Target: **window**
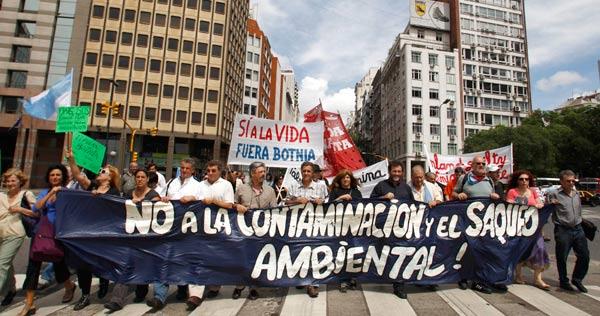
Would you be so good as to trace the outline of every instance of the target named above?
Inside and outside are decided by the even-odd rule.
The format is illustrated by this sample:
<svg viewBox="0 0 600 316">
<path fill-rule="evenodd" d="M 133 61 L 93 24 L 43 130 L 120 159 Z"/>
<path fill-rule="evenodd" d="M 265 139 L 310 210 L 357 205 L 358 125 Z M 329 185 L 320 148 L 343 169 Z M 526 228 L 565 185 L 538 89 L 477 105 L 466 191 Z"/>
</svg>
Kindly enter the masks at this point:
<svg viewBox="0 0 600 316">
<path fill-rule="evenodd" d="M 207 66 L 201 65 L 196 65 L 195 70 L 195 77 L 199 78 L 203 78 L 205 77 L 206 67 Z"/>
<path fill-rule="evenodd" d="M 119 56 L 118 63 L 118 67 L 124 69 L 128 69 L 129 67 L 130 57 L 126 56 Z"/>
<path fill-rule="evenodd" d="M 439 99 L 439 91 L 436 89 L 430 89 L 429 92 L 429 98 L 432 99 L 436 100 Z"/>
<path fill-rule="evenodd" d="M 181 7 L 182 5 L 182 0 L 172 0 L 172 5 Z"/>
<path fill-rule="evenodd" d="M 116 84 L 114 89 L 116 93 L 120 93 L 122 94 L 127 92 L 127 81 L 122 80 L 118 80 L 117 79 Z"/>
<path fill-rule="evenodd" d="M 212 1 L 210 0 L 202 0 L 202 4 L 201 9 L 205 11 L 211 11 L 212 3 Z"/>
<path fill-rule="evenodd" d="M 245 86 L 245 96 L 250 97 L 251 93 L 251 87 L 249 86 Z"/>
<path fill-rule="evenodd" d="M 188 76 L 188 78 L 191 74 L 191 64 L 185 63 L 181 63 L 180 66 L 180 75 L 184 76 Z"/>
<path fill-rule="evenodd" d="M 424 39 L 425 37 L 425 32 L 422 30 L 417 30 L 417 37 L 421 39 Z"/>
<path fill-rule="evenodd" d="M 448 145 L 448 155 L 456 155 L 458 154 L 457 145 L 458 144 L 450 143 Z"/>
<path fill-rule="evenodd" d="M 92 9 L 92 16 L 96 18 L 103 18 L 104 16 L 104 7 L 99 5 L 94 5 Z"/>
<path fill-rule="evenodd" d="M 105 42 L 108 43 L 116 43 L 117 39 L 117 33 L 118 32 L 114 31 L 107 30 L 105 34 Z"/>
<path fill-rule="evenodd" d="M 432 82 L 438 82 L 439 80 L 439 74 L 438 72 L 430 71 L 429 74 L 429 81 Z"/>
<path fill-rule="evenodd" d="M 95 107 L 95 116 L 98 117 L 105 117 L 106 115 L 102 113 L 102 103 L 97 103 Z"/>
<path fill-rule="evenodd" d="M 110 80 L 106 79 L 100 79 L 99 84 L 98 90 L 102 92 L 110 92 L 111 82 Z"/>
<path fill-rule="evenodd" d="M 253 59 L 253 53 L 249 52 L 247 52 L 247 56 L 246 61 L 247 62 L 251 63 Z"/>
<path fill-rule="evenodd" d="M 189 87 L 181 86 L 179 86 L 178 91 L 178 98 L 183 100 L 187 100 L 189 97 Z"/>
<path fill-rule="evenodd" d="M 22 12 L 35 12 L 39 10 L 39 0 L 21 0 L 20 3 L 19 11 Z M 1 5 L 0 3 L 0 7 L 1 9 Z"/>
<path fill-rule="evenodd" d="M 219 80 L 220 76 L 220 68 L 216 67 L 211 67 L 210 70 L 210 79 L 217 80 Z"/>
<path fill-rule="evenodd" d="M 33 38 L 36 34 L 36 22 L 34 21 L 17 21 L 17 25 L 16 29 L 15 34 L 16 37 L 29 38 Z"/>
<path fill-rule="evenodd" d="M 168 40 L 168 44 L 167 48 L 168 50 L 177 51 L 179 47 L 179 40 L 174 38 L 169 38 Z"/>
<path fill-rule="evenodd" d="M 161 109 L 160 114 L 160 121 L 163 122 L 169 122 L 171 121 L 171 117 L 172 111 L 171 109 Z"/>
<path fill-rule="evenodd" d="M 209 90 L 208 93 L 207 101 L 210 102 L 218 102 L 219 92 L 216 90 Z"/>
<path fill-rule="evenodd" d="M 143 58 L 136 57 L 134 60 L 134 70 L 139 71 L 145 71 L 145 64 L 146 60 Z"/>
<path fill-rule="evenodd" d="M 448 73 L 446 76 L 447 82 L 445 83 L 449 84 L 454 85 L 456 84 L 456 80 L 454 74 L 452 74 Z"/>
<path fill-rule="evenodd" d="M 443 41 L 443 37 L 442 33 L 438 32 L 436 32 L 436 41 Z"/>
<path fill-rule="evenodd" d="M 150 71 L 159 72 L 161 71 L 161 60 L 153 59 L 151 59 L 150 62 Z"/>
<path fill-rule="evenodd" d="M 202 124 L 202 112 L 192 112 L 191 115 L 191 124 Z"/>
<path fill-rule="evenodd" d="M 438 124 L 430 124 L 430 133 L 431 135 L 435 135 L 439 136 L 440 134 L 440 125 Z"/>
<path fill-rule="evenodd" d="M 221 51 L 222 47 L 219 45 L 212 45 L 212 52 L 211 56 L 216 57 L 221 57 Z"/>
<path fill-rule="evenodd" d="M 82 84 L 82 89 L 85 90 L 94 90 L 95 84 L 95 78 L 91 77 L 83 77 Z"/>
<path fill-rule="evenodd" d="M 446 56 L 445 58 L 445 62 L 447 69 L 451 69 L 454 68 L 454 57 L 450 56 Z"/>
<path fill-rule="evenodd" d="M 193 9 L 197 9 L 198 4 L 198 0 L 187 0 L 187 8 Z"/>
<path fill-rule="evenodd" d="M 225 12 L 225 3 L 220 2 L 216 2 L 215 5 L 215 12 L 219 14 L 224 14 Z"/>
<path fill-rule="evenodd" d="M 187 111 L 179 110 L 177 110 L 176 113 L 176 122 L 179 123 L 186 123 L 187 119 Z"/>
<path fill-rule="evenodd" d="M 198 88 L 194 88 L 193 91 L 193 100 L 199 101 L 203 101 L 204 99 L 204 89 Z"/>
<path fill-rule="evenodd" d="M 197 45 L 197 54 L 202 55 L 207 55 L 208 45 L 206 43 L 198 42 Z"/>
<path fill-rule="evenodd" d="M 121 44 L 124 45 L 128 46 L 132 44 L 133 36 L 133 34 L 128 32 L 123 32 L 121 35 Z"/>
<path fill-rule="evenodd" d="M 177 70 L 177 63 L 172 61 L 166 61 L 165 64 L 165 73 L 168 74 L 176 74 Z"/>
<path fill-rule="evenodd" d="M 95 53 L 88 52 L 86 55 L 85 64 L 88 65 L 94 66 L 97 65 L 98 55 L 99 54 Z"/>
<path fill-rule="evenodd" d="M 129 119 L 139 119 L 140 117 L 140 107 L 138 106 L 129 106 L 129 113 L 128 115 Z"/>
<path fill-rule="evenodd" d="M 92 41 L 97 42 L 95 41 L 100 41 L 101 35 L 101 30 L 99 29 L 91 28 L 89 34 L 89 40 Z"/>
<path fill-rule="evenodd" d="M 422 124 L 420 123 L 413 123 L 412 126 L 412 131 L 414 134 L 421 133 L 422 133 Z"/>
<path fill-rule="evenodd" d="M 440 115 L 440 108 L 437 106 L 431 106 L 430 109 L 430 114 L 429 112 L 430 117 L 435 118 L 439 117 Z"/>
<path fill-rule="evenodd" d="M 126 9 L 124 15 L 124 21 L 127 22 L 135 22 L 136 12 L 135 10 Z"/>
<path fill-rule="evenodd" d="M 170 19 L 170 27 L 176 29 L 180 29 L 181 27 L 181 17 L 177 16 L 171 16 Z"/>
<path fill-rule="evenodd" d="M 415 80 L 421 80 L 421 70 L 416 69 L 412 69 L 412 79 Z"/>
<path fill-rule="evenodd" d="M 156 108 L 152 108 L 148 107 L 146 109 L 145 107 L 145 112 L 144 119 L 147 121 L 154 121 L 156 118 Z"/>
<path fill-rule="evenodd" d="M 103 54 L 102 57 L 102 66 L 105 67 L 112 67 L 114 63 L 114 56 L 110 54 Z"/>
<path fill-rule="evenodd" d="M 422 105 L 414 104 L 412 106 L 412 115 L 422 115 Z"/>
<path fill-rule="evenodd" d="M 438 55 L 436 54 L 429 54 L 429 65 L 437 66 L 438 64 Z"/>
<path fill-rule="evenodd" d="M 158 84 L 150 83 L 148 83 L 147 88 L 147 95 L 150 96 L 158 96 Z"/>
<path fill-rule="evenodd" d="M 214 23 L 213 26 L 213 34 L 216 35 L 222 36 L 223 34 L 223 24 L 218 23 Z"/>
<path fill-rule="evenodd" d="M 442 154 L 441 153 L 441 144 L 438 142 L 432 142 L 430 148 L 432 153 Z"/>
<path fill-rule="evenodd" d="M 143 84 L 142 82 L 134 81 L 131 84 L 131 93 L 134 95 L 142 95 L 143 91 Z"/>
<path fill-rule="evenodd" d="M 184 27 L 186 31 L 187 30 L 194 31 L 196 27 L 196 21 L 195 19 L 187 18 L 185 19 L 185 23 Z"/>
<path fill-rule="evenodd" d="M 185 40 L 184 39 L 182 47 L 182 51 L 185 53 L 193 53 L 193 41 L 189 41 Z"/>
<path fill-rule="evenodd" d="M 256 99 L 257 97 L 257 90 L 258 92 L 257 88 L 252 88 L 251 91 L 252 91 L 251 96 L 252 98 Z"/>
<path fill-rule="evenodd" d="M 147 47 L 148 45 L 148 35 L 140 34 L 138 34 L 137 39 L 137 46 L 142 47 Z"/>
<path fill-rule="evenodd" d="M 457 131 L 457 127 L 454 125 L 448 125 L 447 130 L 448 135 L 452 136 L 456 136 Z"/>
<path fill-rule="evenodd" d="M 447 110 L 447 118 L 450 119 L 455 119 L 456 117 L 456 109 L 454 108 L 448 107 Z"/>
<path fill-rule="evenodd" d="M 414 63 L 421 63 L 421 54 L 422 53 L 413 51 L 412 53 L 411 51 L 411 61 Z"/>
<path fill-rule="evenodd" d="M 166 15 L 157 13 L 155 16 L 155 18 L 154 25 L 158 26 L 162 26 L 161 27 L 166 25 Z"/>
<path fill-rule="evenodd" d="M 150 24 L 151 17 L 151 13 L 146 11 L 141 11 L 139 15 L 139 22 L 142 24 Z"/>
<path fill-rule="evenodd" d="M 421 153 L 423 151 L 422 142 L 420 141 L 413 141 L 412 145 L 413 147 L 413 152 L 416 153 Z"/>
<path fill-rule="evenodd" d="M 163 85 L 163 97 L 168 98 L 172 98 L 173 96 L 174 90 L 174 86 L 172 85 Z"/>
<path fill-rule="evenodd" d="M 163 47 L 163 37 L 157 36 L 153 36 L 153 40 L 152 47 L 156 49 L 162 49 Z"/>
<path fill-rule="evenodd" d="M 252 77 L 252 69 L 246 68 L 245 77 L 250 80 Z"/>
<path fill-rule="evenodd" d="M 12 114 L 16 114 L 18 112 L 19 106 L 19 101 L 20 97 L 4 96 L 0 96 L 0 112 Z"/>
<path fill-rule="evenodd" d="M 109 10 L 108 18 L 114 20 L 119 20 L 120 18 L 120 9 L 115 7 L 110 7 Z"/>
<path fill-rule="evenodd" d="M 216 126 L 216 114 L 212 113 L 208 113 L 206 116 L 206 125 L 209 126 Z"/>
<path fill-rule="evenodd" d="M 412 97 L 419 98 L 423 97 L 422 96 L 422 92 L 420 87 L 413 87 L 412 90 Z"/>
<path fill-rule="evenodd" d="M 199 26 L 199 32 L 206 33 L 208 33 L 209 32 L 210 24 L 208 21 L 200 21 Z"/>
</svg>

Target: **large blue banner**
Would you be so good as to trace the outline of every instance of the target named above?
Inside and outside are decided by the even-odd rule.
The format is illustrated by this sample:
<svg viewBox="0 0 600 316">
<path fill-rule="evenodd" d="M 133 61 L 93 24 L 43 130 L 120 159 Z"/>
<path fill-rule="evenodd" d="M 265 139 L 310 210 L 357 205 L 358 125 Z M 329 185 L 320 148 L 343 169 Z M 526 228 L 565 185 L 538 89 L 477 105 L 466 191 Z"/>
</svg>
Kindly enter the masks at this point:
<svg viewBox="0 0 600 316">
<path fill-rule="evenodd" d="M 366 200 L 349 203 L 311 204 L 249 211 L 242 215 L 235 211 L 206 206 L 198 202 L 189 204 L 153 202 L 134 204 L 129 200 L 108 196 L 94 196 L 87 192 L 61 191 L 57 200 L 56 236 L 68 247 L 69 259 L 88 266 L 99 276 L 122 283 L 144 284 L 159 281 L 174 284 L 214 284 L 223 285 L 246 284 L 265 286 L 291 286 L 334 282 L 353 277 L 364 283 L 403 282 L 421 284 L 453 283 L 463 279 L 480 279 L 495 283 L 511 284 L 514 266 L 529 252 L 551 212 L 552 205 L 541 209 L 483 200 L 448 202 L 431 209 L 424 204 Z"/>
</svg>

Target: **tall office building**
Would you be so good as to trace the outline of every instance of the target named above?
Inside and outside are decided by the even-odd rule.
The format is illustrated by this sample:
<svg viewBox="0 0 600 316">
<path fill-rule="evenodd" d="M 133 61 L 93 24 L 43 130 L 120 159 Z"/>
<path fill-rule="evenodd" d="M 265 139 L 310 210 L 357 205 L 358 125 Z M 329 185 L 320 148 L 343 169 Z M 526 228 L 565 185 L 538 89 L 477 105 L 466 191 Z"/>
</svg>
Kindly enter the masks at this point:
<svg viewBox="0 0 600 316">
<path fill-rule="evenodd" d="M 62 135 L 54 134 L 54 122 L 25 117 L 17 123 L 20 117 L 20 99 L 27 98 L 38 94 L 60 80 L 73 67 L 73 61 L 69 59 L 69 51 L 76 45 L 71 45 L 76 6 L 83 1 L 69 0 L 56 1 L 46 0 L 15 0 L 11 1 L 0 1 L 0 139 L 1 172 L 11 167 L 21 168 L 26 174 L 31 176 L 30 182 L 31 186 L 40 186 L 45 184 L 44 173 L 47 167 L 61 161 Z"/>
<path fill-rule="evenodd" d="M 522 0 L 460 0 L 451 2 L 453 46 L 459 48 L 461 56 L 462 82 L 461 94 L 464 104 L 464 138 L 480 130 L 487 129 L 497 125 L 516 126 L 532 111 L 527 40 L 524 4 Z"/>
<path fill-rule="evenodd" d="M 248 13 L 248 1 L 176 0 L 138 1 L 94 0 L 88 10 L 88 19 L 77 99 L 78 104 L 91 105 L 94 109 L 90 123 L 94 138 L 104 139 L 109 120 L 111 129 L 108 135 L 108 150 L 118 152 L 116 160 L 122 164 L 129 159 L 124 140 L 129 138 L 130 128 L 137 129 L 134 151 L 138 153 L 140 162 L 152 161 L 166 167 L 167 177 L 182 157 L 193 156 L 202 161 L 225 158 L 232 131 L 234 114 L 241 110 L 243 87 L 244 58 L 246 39 L 246 20 Z M 102 104 L 110 100 L 123 104 L 117 117 L 109 117 L 102 112 Z M 149 136 L 151 128 L 158 128 L 158 137 Z M 120 119 L 121 115 L 128 122 L 129 127 Z"/>
<path fill-rule="evenodd" d="M 246 50 L 244 100 L 243 113 L 264 118 L 273 118 L 274 112 L 274 106 L 271 99 L 271 89 L 275 84 L 276 78 L 274 72 L 278 71 L 272 68 L 279 63 L 273 64 L 273 56 L 268 38 L 260 28 L 256 20 L 252 19 L 248 19 L 247 24 L 247 46 Z"/>
</svg>

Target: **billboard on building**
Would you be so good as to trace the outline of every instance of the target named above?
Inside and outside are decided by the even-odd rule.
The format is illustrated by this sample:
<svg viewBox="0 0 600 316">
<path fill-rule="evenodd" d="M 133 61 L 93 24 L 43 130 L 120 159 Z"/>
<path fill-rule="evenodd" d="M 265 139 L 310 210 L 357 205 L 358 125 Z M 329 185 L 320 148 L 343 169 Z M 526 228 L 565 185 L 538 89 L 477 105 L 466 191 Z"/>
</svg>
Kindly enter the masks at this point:
<svg viewBox="0 0 600 316">
<path fill-rule="evenodd" d="M 450 31 L 450 11 L 449 4 L 440 1 L 422 0 L 411 0 L 410 11 L 411 11 L 410 24 L 416 26 L 420 26 L 429 28 Z"/>
</svg>

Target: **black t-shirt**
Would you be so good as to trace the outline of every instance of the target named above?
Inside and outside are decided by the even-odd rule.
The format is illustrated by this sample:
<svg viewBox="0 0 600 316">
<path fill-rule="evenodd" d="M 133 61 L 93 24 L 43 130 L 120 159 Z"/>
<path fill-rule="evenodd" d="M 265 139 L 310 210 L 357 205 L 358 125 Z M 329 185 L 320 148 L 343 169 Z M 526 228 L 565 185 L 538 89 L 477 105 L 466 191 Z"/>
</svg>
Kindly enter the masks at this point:
<svg viewBox="0 0 600 316">
<path fill-rule="evenodd" d="M 411 189 L 407 184 L 403 182 L 395 183 L 389 179 L 380 182 L 376 185 L 371 194 L 370 198 L 379 198 L 385 195 L 390 192 L 394 194 L 394 198 L 403 201 L 403 200 L 414 201 L 414 197 Z"/>
<path fill-rule="evenodd" d="M 150 201 L 157 197 L 161 197 L 160 196 L 155 190 L 151 189 L 151 190 L 147 192 L 143 199 L 143 201 Z M 124 198 L 128 199 L 132 199 L 133 197 L 133 191 L 129 194 L 124 195 Z"/>
<path fill-rule="evenodd" d="M 359 200 L 363 198 L 361 192 L 356 188 L 345 189 L 343 188 L 337 187 L 333 189 L 329 195 L 329 202 L 333 202 L 334 201 L 339 197 L 346 194 L 350 194 L 352 198 L 352 200 Z"/>
<path fill-rule="evenodd" d="M 111 186 L 107 192 L 103 194 L 106 194 L 118 196 L 120 196 L 121 195 L 119 190 L 116 188 L 112 186 Z M 94 182 L 93 181 L 87 189 L 87 191 L 92 191 L 97 189 L 98 187 L 98 185 Z"/>
</svg>

